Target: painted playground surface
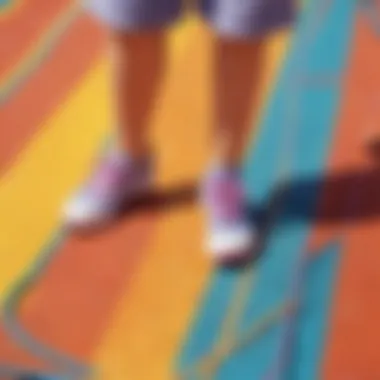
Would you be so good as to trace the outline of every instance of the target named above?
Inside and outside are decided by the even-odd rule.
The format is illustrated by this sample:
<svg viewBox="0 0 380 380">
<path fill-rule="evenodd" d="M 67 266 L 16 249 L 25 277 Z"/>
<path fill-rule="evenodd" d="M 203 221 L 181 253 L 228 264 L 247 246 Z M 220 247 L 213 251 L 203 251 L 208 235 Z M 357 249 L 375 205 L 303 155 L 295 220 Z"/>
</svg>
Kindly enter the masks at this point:
<svg viewBox="0 0 380 380">
<path fill-rule="evenodd" d="M 167 380 L 174 379 L 259 380 L 263 379 L 310 380 L 380 380 L 380 302 L 380 167 L 362 144 L 367 134 L 379 130 L 380 42 L 376 35 L 376 12 L 365 13 L 355 0 L 308 1 L 296 30 L 281 31 L 267 41 L 261 96 L 260 129 L 251 142 L 244 169 L 247 192 L 256 205 L 271 210 L 285 141 L 289 140 L 292 147 L 286 182 L 271 222 L 263 252 L 254 265 L 235 271 L 213 267 L 201 248 L 202 215 L 194 199 L 194 185 L 207 156 L 210 78 L 208 48 L 210 42 L 196 19 L 190 17 L 174 27 L 170 35 L 170 70 L 166 78 L 154 124 L 154 136 L 160 155 L 156 195 L 148 208 L 142 205 L 106 230 L 90 236 L 69 235 L 60 225 L 60 204 L 86 176 L 92 160 L 107 137 L 107 126 L 111 124 L 104 34 L 71 0 L 2 0 L 0 4 L 0 298 L 3 310 L 0 325 L 0 379 L 20 379 L 32 374 L 45 375 L 50 379 L 95 378 L 107 380 Z"/>
</svg>

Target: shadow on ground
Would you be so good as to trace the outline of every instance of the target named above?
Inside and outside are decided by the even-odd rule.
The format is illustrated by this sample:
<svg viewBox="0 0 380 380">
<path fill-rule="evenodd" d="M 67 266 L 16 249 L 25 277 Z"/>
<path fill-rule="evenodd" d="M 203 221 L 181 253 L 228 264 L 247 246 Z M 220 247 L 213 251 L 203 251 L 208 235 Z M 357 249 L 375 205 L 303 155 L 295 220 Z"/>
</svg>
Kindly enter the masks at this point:
<svg viewBox="0 0 380 380">
<path fill-rule="evenodd" d="M 343 226 L 349 223 L 359 223 L 363 221 L 380 217 L 380 167 L 375 166 L 369 169 L 358 168 L 328 176 L 320 175 L 296 178 L 289 182 L 275 187 L 263 204 L 256 204 L 247 208 L 250 219 L 258 226 L 260 241 L 253 255 L 256 260 L 264 250 L 274 224 L 278 225 L 292 223 L 334 224 Z M 119 221 L 125 220 L 140 212 L 162 213 L 176 208 L 193 206 L 197 201 L 198 195 L 197 183 L 193 182 L 187 182 L 171 188 L 156 189 L 143 195 L 131 203 L 125 204 L 119 216 Z M 246 260 L 227 266 L 233 268 L 247 264 Z M 252 263 L 251 259 L 248 263 Z"/>
<path fill-rule="evenodd" d="M 251 217 L 259 220 L 260 224 L 265 225 L 268 212 L 281 203 L 281 211 L 278 216 L 282 222 L 299 221 L 310 221 L 317 224 L 334 223 L 353 223 L 380 217 L 380 166 L 367 170 L 357 169 L 329 176 L 318 175 L 307 177 L 300 177 L 275 188 L 269 196 L 266 203 L 249 207 L 249 213 Z M 140 197 L 133 202 L 125 205 L 120 215 L 121 219 L 127 218 L 135 213 L 146 210 L 158 212 L 165 212 L 169 209 L 193 205 L 197 200 L 197 184 L 193 182 L 188 182 L 172 188 L 155 190 Z"/>
</svg>

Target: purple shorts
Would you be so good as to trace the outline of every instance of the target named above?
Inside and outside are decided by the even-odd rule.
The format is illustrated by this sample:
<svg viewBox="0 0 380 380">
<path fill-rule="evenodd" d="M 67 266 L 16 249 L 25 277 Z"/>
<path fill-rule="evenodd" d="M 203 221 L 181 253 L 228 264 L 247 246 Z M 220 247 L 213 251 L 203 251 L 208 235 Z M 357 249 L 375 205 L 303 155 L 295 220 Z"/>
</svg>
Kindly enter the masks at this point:
<svg viewBox="0 0 380 380">
<path fill-rule="evenodd" d="M 295 0 L 195 0 L 201 14 L 219 34 L 234 37 L 247 37 L 267 34 L 289 24 L 294 20 L 295 12 Z M 183 0 L 85 0 L 88 4 L 91 11 L 99 18 L 113 28 L 129 32 L 166 26 L 170 24 L 181 16 L 183 8 Z"/>
</svg>

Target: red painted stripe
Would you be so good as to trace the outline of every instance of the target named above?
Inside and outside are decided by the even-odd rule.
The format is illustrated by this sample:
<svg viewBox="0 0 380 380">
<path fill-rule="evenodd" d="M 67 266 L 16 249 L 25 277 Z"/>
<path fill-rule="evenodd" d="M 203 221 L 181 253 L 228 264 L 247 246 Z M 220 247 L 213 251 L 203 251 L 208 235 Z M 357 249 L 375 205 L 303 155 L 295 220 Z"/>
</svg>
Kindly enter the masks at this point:
<svg viewBox="0 0 380 380">
<path fill-rule="evenodd" d="M 61 250 L 43 278 L 31 295 L 23 304 L 22 313 L 25 325 L 34 336 L 38 336 L 42 341 L 74 355 L 79 358 L 87 361 L 98 344 L 121 296 L 125 293 L 127 285 L 133 280 L 133 274 L 141 261 L 145 256 L 141 254 L 148 241 L 154 227 L 156 219 L 152 213 L 143 213 L 130 220 L 123 221 L 117 226 L 108 231 L 89 239 L 76 237 L 70 238 Z M 4 360 L 28 364 L 33 364 L 32 360 L 13 347 L 5 340 L 0 340 L 0 357 Z"/>
<path fill-rule="evenodd" d="M 57 16 L 61 12 L 71 3 L 71 0 L 27 0 L 22 2 L 18 11 L 0 20 L 0 79 L 23 57 L 27 50 L 32 48 L 35 41 L 46 31 Z"/>
<path fill-rule="evenodd" d="M 101 32 L 87 16 L 83 15 L 74 23 L 52 56 L 24 85 L 20 92 L 14 96 L 10 100 L 0 111 L 0 136 L 6 136 L 0 139 L 0 175 L 8 167 L 20 151 L 39 128 L 44 121 L 65 98 L 68 93 L 79 80 L 102 51 L 103 45 L 103 40 Z"/>
<path fill-rule="evenodd" d="M 372 95 L 378 96 L 380 87 L 380 45 L 363 19 L 358 19 L 351 60 L 346 75 L 346 80 L 342 93 L 343 98 L 338 123 L 319 220 L 319 226 L 313 240 L 318 244 L 344 233 L 344 248 L 337 287 L 334 296 L 329 336 L 327 338 L 326 350 L 321 377 L 326 380 L 367 380 L 380 379 L 378 344 L 380 340 L 380 330 L 378 326 L 380 318 L 380 308 L 378 300 L 380 289 L 380 257 L 379 253 L 380 241 L 380 196 L 380 167 L 372 162 L 366 153 L 364 142 L 368 122 L 372 119 L 375 126 L 380 124 L 380 113 L 378 107 L 371 107 Z"/>
</svg>

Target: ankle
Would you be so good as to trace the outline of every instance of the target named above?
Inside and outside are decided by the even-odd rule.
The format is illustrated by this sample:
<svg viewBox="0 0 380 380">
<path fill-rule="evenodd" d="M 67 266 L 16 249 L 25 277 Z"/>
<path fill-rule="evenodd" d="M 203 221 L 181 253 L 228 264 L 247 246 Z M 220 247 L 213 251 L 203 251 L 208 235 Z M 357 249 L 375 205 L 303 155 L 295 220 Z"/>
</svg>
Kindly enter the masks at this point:
<svg viewBox="0 0 380 380">
<path fill-rule="evenodd" d="M 213 161 L 212 161 L 208 168 L 206 172 L 206 177 L 212 176 L 213 178 L 214 176 L 221 177 L 229 177 L 240 178 L 241 176 L 241 165 L 237 163 L 223 162 L 225 161 L 219 160 L 215 160 Z"/>
<path fill-rule="evenodd" d="M 151 148 L 146 146 L 128 146 L 117 144 L 116 143 L 115 149 L 115 153 L 120 157 L 126 157 L 128 158 L 134 162 L 139 163 L 143 163 L 149 161 L 152 155 L 151 150 Z"/>
</svg>

